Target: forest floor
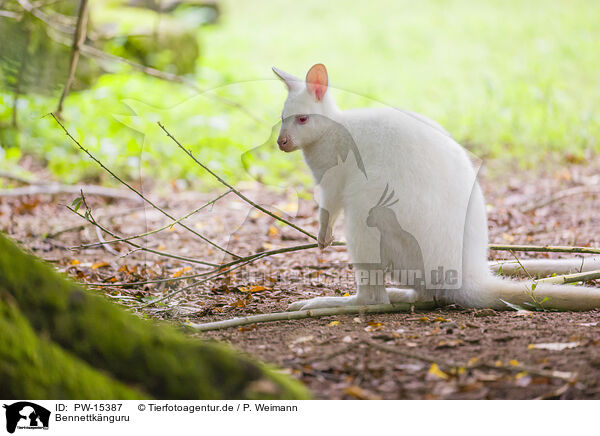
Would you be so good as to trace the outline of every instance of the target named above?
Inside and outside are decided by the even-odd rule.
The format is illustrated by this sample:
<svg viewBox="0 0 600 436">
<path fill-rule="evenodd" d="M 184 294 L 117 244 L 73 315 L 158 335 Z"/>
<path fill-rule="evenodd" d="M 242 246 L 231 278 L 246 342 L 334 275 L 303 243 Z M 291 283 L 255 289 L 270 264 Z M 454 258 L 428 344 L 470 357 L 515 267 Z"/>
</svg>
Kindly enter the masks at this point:
<svg viewBox="0 0 600 436">
<path fill-rule="evenodd" d="M 318 399 L 469 399 L 600 398 L 600 312 L 577 313 L 475 310 L 450 307 L 433 311 L 361 316 L 339 316 L 258 324 L 192 335 L 219 340 L 278 366 L 307 385 Z M 109 249 L 98 247 L 73 250 L 74 246 L 97 243 L 100 238 L 94 228 L 66 208 L 77 195 L 0 197 L 0 228 L 33 252 L 80 282 L 102 284 L 91 288 L 144 317 L 166 320 L 175 324 L 208 322 L 259 313 L 282 311 L 293 301 L 316 296 L 353 294 L 354 286 L 344 247 L 306 250 L 268 257 L 226 276 L 194 286 L 158 304 L 142 307 L 153 300 L 192 283 L 187 276 L 207 271 L 204 266 L 185 260 L 161 257 L 135 249 L 122 242 L 111 244 Z M 583 165 L 571 164 L 535 173 L 501 173 L 491 178 L 485 171 L 480 178 L 487 200 L 491 243 L 508 244 L 600 246 L 600 189 L 600 159 Z M 306 236 L 249 207 L 231 194 L 182 222 L 232 252 L 244 254 L 311 242 Z M 134 200 L 108 200 L 90 195 L 86 198 L 96 220 L 120 236 L 143 233 L 170 223 L 161 213 Z M 175 226 L 137 240 L 145 247 L 193 259 L 221 263 L 228 258 L 180 226 Z M 278 194 L 257 185 L 241 186 L 245 194 L 273 210 L 292 216 L 293 222 L 314 234 L 317 230 L 316 208 L 312 199 L 302 200 L 293 192 Z M 217 195 L 178 191 L 175 183 L 166 195 L 149 196 L 175 217 L 180 217 Z M 548 199 L 554 193 L 581 186 L 591 187 L 588 193 L 570 196 L 526 212 L 528 205 Z M 154 280 L 164 277 L 178 280 L 121 287 L 115 284 Z M 507 252 L 490 252 L 493 259 L 512 259 Z M 548 254 L 519 253 L 520 260 Z M 341 223 L 334 235 L 342 236 Z"/>
</svg>

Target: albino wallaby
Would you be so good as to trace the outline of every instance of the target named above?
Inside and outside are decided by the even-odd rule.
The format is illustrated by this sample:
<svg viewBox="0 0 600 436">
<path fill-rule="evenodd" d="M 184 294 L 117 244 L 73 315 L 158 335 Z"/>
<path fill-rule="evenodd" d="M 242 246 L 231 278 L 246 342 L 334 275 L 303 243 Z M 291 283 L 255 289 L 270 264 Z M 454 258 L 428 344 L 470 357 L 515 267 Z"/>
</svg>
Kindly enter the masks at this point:
<svg viewBox="0 0 600 436">
<path fill-rule="evenodd" d="M 281 129 L 277 142 L 281 151 L 288 152 L 300 149 L 320 188 L 318 245 L 323 249 L 333 241 L 332 231 L 336 218 L 344 210 L 346 242 L 355 270 L 357 295 L 349 297 L 321 297 L 292 303 L 290 310 L 356 305 L 365 305 L 436 300 L 443 304 L 455 303 L 464 307 L 508 308 L 502 300 L 515 304 L 532 303 L 559 310 L 588 310 L 600 306 L 600 289 L 567 285 L 535 284 L 502 279 L 491 273 L 488 263 L 488 231 L 484 198 L 476 178 L 476 172 L 465 150 L 434 122 L 421 115 L 392 108 L 377 108 L 340 111 L 328 89 L 328 74 L 324 65 L 316 64 L 309 71 L 304 81 L 273 67 L 274 72 L 287 85 L 288 95 L 283 108 Z M 390 268 L 424 269 L 424 280 L 417 285 L 402 283 L 402 288 L 386 288 L 383 277 Z"/>
</svg>

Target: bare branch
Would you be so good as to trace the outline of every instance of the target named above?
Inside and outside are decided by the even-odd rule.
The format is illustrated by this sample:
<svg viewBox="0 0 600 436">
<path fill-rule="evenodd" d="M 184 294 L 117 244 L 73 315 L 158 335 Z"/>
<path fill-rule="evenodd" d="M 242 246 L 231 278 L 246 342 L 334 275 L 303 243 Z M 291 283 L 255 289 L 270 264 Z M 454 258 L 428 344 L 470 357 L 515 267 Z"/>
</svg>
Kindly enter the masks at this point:
<svg viewBox="0 0 600 436">
<path fill-rule="evenodd" d="M 583 282 L 587 281 L 600 279 L 600 269 L 595 271 L 591 271 L 572 274 L 563 275 L 545 278 L 537 280 L 536 283 L 568 284 L 569 283 Z"/>
<path fill-rule="evenodd" d="M 519 251 L 542 252 L 558 252 L 571 253 L 594 254 L 600 254 L 600 249 L 589 247 L 580 247 L 558 246 L 540 246 L 518 245 L 512 245 L 490 244 L 488 249 L 498 251 Z"/>
<path fill-rule="evenodd" d="M 130 241 L 125 242 L 130 245 L 143 251 L 165 257 L 167 257 L 191 263 L 204 265 L 214 267 L 218 266 L 217 264 L 201 261 L 194 259 L 159 251 L 144 247 Z M 107 229 L 89 217 L 81 214 L 71 207 L 67 205 L 65 207 L 83 219 L 92 224 L 100 228 L 104 232 L 110 235 L 115 238 L 119 238 L 119 236 L 113 232 Z"/>
<path fill-rule="evenodd" d="M 147 198 L 141 193 L 119 177 L 95 157 L 74 138 L 68 131 L 54 113 L 50 114 L 63 130 L 68 137 L 85 153 L 102 168 L 106 171 L 118 181 L 136 194 L 155 209 L 159 211 L 172 220 L 176 220 L 174 217 Z M 184 228 L 200 238 L 215 248 L 235 258 L 239 258 L 239 256 L 219 246 L 191 228 L 180 222 L 179 221 L 178 225 Z"/>
<path fill-rule="evenodd" d="M 257 209 L 277 220 L 286 224 L 302 233 L 316 241 L 316 237 L 305 230 L 299 227 L 287 220 L 269 211 L 251 200 L 227 182 L 205 165 L 195 158 L 193 154 L 182 145 L 177 139 L 172 136 L 160 122 L 158 122 L 159 127 L 165 132 L 167 136 L 173 140 L 184 152 L 206 171 L 214 177 L 221 183 L 229 188 L 240 198 Z"/>
<path fill-rule="evenodd" d="M 172 227 L 176 224 L 186 219 L 207 207 L 213 204 L 220 199 L 233 191 L 229 190 L 214 199 L 206 203 L 202 206 L 192 211 L 178 219 L 167 224 L 159 228 L 143 233 L 131 236 L 98 243 L 80 245 L 78 246 L 72 247 L 72 249 L 82 249 L 91 248 L 113 243 L 129 241 L 130 240 L 148 236 L 159 232 Z"/>
<path fill-rule="evenodd" d="M 76 27 L 73 38 L 72 50 L 71 55 L 68 75 L 59 102 L 56 112 L 56 116 L 60 117 L 62 112 L 64 101 L 69 91 L 74 78 L 79 58 L 80 49 L 86 38 L 88 13 L 88 0 L 81 0 L 78 15 Z"/>
<path fill-rule="evenodd" d="M 385 313 L 410 312 L 413 308 L 429 310 L 434 308 L 434 302 L 423 302 L 421 303 L 383 304 L 378 305 L 356 306 L 352 306 L 316 309 L 255 315 L 220 321 L 198 324 L 192 324 L 191 327 L 200 331 L 209 331 L 241 326 L 250 324 L 279 321 L 323 317 L 323 316 L 346 315 L 362 314 Z"/>
</svg>

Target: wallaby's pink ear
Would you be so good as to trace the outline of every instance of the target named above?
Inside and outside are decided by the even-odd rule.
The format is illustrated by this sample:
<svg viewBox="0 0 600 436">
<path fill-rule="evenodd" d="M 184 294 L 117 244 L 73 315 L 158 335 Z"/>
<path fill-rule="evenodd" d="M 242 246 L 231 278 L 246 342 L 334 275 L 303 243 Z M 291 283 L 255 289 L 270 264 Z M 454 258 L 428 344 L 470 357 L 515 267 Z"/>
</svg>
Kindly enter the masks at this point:
<svg viewBox="0 0 600 436">
<path fill-rule="evenodd" d="M 301 79 L 298 78 L 290 74 L 275 67 L 272 67 L 273 72 L 285 83 L 290 92 L 293 88 L 298 88 L 301 83 Z"/>
<path fill-rule="evenodd" d="M 306 86 L 309 93 L 311 95 L 318 101 L 322 100 L 322 99 L 326 92 L 328 87 L 328 76 L 326 68 L 323 64 L 315 64 L 308 72 L 306 78 Z"/>
</svg>

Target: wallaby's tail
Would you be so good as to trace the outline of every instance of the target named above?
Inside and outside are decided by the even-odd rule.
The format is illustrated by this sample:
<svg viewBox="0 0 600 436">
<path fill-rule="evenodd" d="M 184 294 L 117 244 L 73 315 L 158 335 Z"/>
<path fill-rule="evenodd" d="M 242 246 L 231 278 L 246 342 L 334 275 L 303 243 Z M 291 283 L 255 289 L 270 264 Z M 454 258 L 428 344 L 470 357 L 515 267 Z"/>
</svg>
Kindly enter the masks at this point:
<svg viewBox="0 0 600 436">
<path fill-rule="evenodd" d="M 489 264 L 491 270 L 496 273 L 500 273 L 503 275 L 527 275 L 543 277 L 547 277 L 553 274 L 561 275 L 587 271 L 600 270 L 600 256 L 593 256 L 595 257 L 559 259 L 535 259 L 521 260 L 520 263 L 514 260 L 498 261 L 490 261 Z"/>
<path fill-rule="evenodd" d="M 536 287 L 532 281 L 517 281 L 490 276 L 483 282 L 487 306 L 497 309 L 505 309 L 509 307 L 501 300 L 526 308 L 536 307 L 562 311 L 585 311 L 600 307 L 600 288 L 594 288 L 570 285 L 558 285 L 538 283 Z"/>
</svg>

